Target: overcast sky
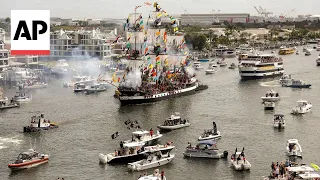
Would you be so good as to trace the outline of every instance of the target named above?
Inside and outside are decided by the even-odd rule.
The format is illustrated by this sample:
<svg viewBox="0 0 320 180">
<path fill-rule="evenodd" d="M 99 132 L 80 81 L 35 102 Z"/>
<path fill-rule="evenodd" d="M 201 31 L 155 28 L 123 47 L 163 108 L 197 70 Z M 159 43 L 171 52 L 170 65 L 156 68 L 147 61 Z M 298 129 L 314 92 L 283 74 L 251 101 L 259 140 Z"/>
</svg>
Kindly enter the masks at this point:
<svg viewBox="0 0 320 180">
<path fill-rule="evenodd" d="M 51 10 L 51 17 L 74 18 L 125 18 L 129 13 L 133 12 L 135 6 L 143 4 L 145 2 L 149 2 L 153 3 L 155 1 L 137 0 L 0 0 L 0 17 L 10 17 L 10 10 L 31 9 L 29 10 L 36 9 Z M 180 14 L 184 13 L 184 9 L 189 13 L 212 13 L 213 10 L 217 11 L 220 10 L 220 13 L 249 13 L 253 16 L 258 14 L 252 6 L 261 6 L 271 12 L 278 16 L 281 14 L 286 14 L 293 9 L 297 9 L 289 15 L 293 16 L 301 14 L 320 14 L 320 0 L 159 0 L 157 1 L 164 10 L 170 14 Z M 148 8 L 142 7 L 139 11 L 147 12 Z"/>
</svg>

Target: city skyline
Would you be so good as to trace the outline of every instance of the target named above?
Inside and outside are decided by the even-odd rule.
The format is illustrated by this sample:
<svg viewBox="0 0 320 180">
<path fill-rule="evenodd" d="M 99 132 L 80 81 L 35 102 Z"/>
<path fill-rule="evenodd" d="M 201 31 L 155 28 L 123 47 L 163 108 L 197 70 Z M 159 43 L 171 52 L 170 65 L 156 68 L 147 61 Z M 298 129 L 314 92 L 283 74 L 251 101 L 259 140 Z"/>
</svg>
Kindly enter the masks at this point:
<svg viewBox="0 0 320 180">
<path fill-rule="evenodd" d="M 6 17 L 10 17 L 10 10 L 35 9 L 47 9 L 51 11 L 51 17 L 72 18 L 125 18 L 130 13 L 134 11 L 134 6 L 143 5 L 139 10 L 139 12 L 146 13 L 154 8 L 151 6 L 145 6 L 143 2 L 148 2 L 152 3 L 155 1 L 138 0 L 132 1 L 119 0 L 115 1 L 105 0 L 97 0 L 93 1 L 85 0 L 80 1 L 72 0 L 64 1 L 66 0 L 57 0 L 53 1 L 45 0 L 2 0 L 3 2 L 0 8 L 0 17 L 4 18 Z M 293 9 L 297 9 L 288 15 L 290 16 L 304 15 L 308 14 L 317 15 L 320 13 L 316 7 L 320 7 L 320 1 L 310 0 L 303 1 L 293 0 L 284 0 L 280 1 L 274 0 L 224 0 L 222 4 L 218 1 L 214 2 L 210 0 L 197 0 L 196 2 L 193 0 L 178 0 L 174 1 L 166 0 L 159 0 L 158 2 L 161 8 L 170 14 L 182 14 L 186 12 L 192 14 L 202 13 L 204 14 L 213 13 L 213 11 L 223 13 L 249 13 L 252 15 L 258 15 L 253 6 L 259 7 L 260 6 L 269 12 L 273 12 L 272 16 L 276 16 L 285 15 Z"/>
</svg>

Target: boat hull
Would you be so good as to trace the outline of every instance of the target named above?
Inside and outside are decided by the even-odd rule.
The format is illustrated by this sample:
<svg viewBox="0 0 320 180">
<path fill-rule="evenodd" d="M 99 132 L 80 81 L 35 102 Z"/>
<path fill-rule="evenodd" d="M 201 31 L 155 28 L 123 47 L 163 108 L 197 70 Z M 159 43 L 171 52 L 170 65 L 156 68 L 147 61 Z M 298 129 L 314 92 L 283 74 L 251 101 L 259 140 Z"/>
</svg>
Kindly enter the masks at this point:
<svg viewBox="0 0 320 180">
<path fill-rule="evenodd" d="M 181 124 L 173 126 L 161 126 L 163 125 L 156 126 L 160 129 L 165 130 L 173 130 L 182 128 L 187 127 L 191 126 L 190 125 L 190 123 L 184 123 L 186 124 Z"/>
<path fill-rule="evenodd" d="M 261 74 L 253 75 L 255 74 L 247 75 L 241 75 L 240 73 L 241 79 L 242 80 L 249 80 L 260 79 L 271 78 L 281 76 L 284 74 L 284 71 L 280 71 L 276 73 L 273 73 Z"/>
<path fill-rule="evenodd" d="M 36 161 L 32 162 L 23 163 L 19 164 L 9 164 L 8 167 L 12 170 L 28 169 L 29 168 L 35 167 L 48 162 L 49 160 L 49 158 L 47 157 L 43 158 L 45 159 L 40 159 Z"/>
<path fill-rule="evenodd" d="M 274 107 L 264 107 L 265 110 L 274 110 Z"/>
<path fill-rule="evenodd" d="M 10 104 L 12 105 L 1 106 L 0 109 L 8 109 L 15 108 L 21 106 L 18 104 Z"/>
<path fill-rule="evenodd" d="M 234 170 L 239 171 L 248 171 L 251 169 L 251 165 L 246 159 L 245 163 L 243 160 L 236 161 L 238 160 L 231 160 L 231 163 Z"/>
<path fill-rule="evenodd" d="M 220 153 L 218 152 L 211 153 L 210 151 L 198 152 L 200 151 L 191 151 L 187 150 L 182 154 L 186 157 L 195 158 L 203 158 L 214 159 L 218 159 L 222 158 L 227 157 L 227 152 Z"/>
<path fill-rule="evenodd" d="M 125 156 L 111 157 L 108 158 L 108 155 L 104 155 L 100 153 L 99 156 L 99 161 L 104 164 L 108 163 L 109 164 L 118 164 L 129 163 L 140 160 L 144 158 L 144 154 L 137 154 Z"/>
<path fill-rule="evenodd" d="M 173 154 L 171 155 L 170 156 L 170 157 L 165 158 L 152 162 L 147 163 L 149 164 L 145 164 L 141 165 L 140 163 L 145 160 L 132 163 L 130 163 L 128 164 L 128 168 L 132 171 L 139 171 L 148 169 L 157 167 L 165 165 L 171 162 L 173 159 L 175 155 Z"/>
<path fill-rule="evenodd" d="M 54 129 L 59 127 L 56 125 L 52 125 L 54 126 L 44 127 L 30 127 L 28 126 L 23 128 L 23 131 L 26 132 L 39 132 L 40 131 Z"/>
<path fill-rule="evenodd" d="M 298 88 L 309 88 L 313 85 L 307 84 L 309 85 L 285 85 L 285 84 L 281 86 L 285 87 Z"/>
<path fill-rule="evenodd" d="M 261 98 L 263 102 L 268 101 L 275 102 L 280 100 L 280 97 L 261 97 Z"/>
<path fill-rule="evenodd" d="M 207 137 L 201 137 L 201 135 L 198 139 L 198 141 L 207 140 L 221 138 L 221 134 L 218 130 L 217 132 L 217 135 L 210 135 Z"/>
<path fill-rule="evenodd" d="M 133 96 L 131 99 L 131 96 L 127 97 L 128 96 L 120 96 L 119 99 L 122 105 L 137 104 L 151 103 L 159 101 L 173 98 L 178 97 L 194 94 L 198 91 L 202 90 L 207 89 L 207 85 L 206 87 L 202 85 L 198 85 L 184 89 L 175 91 L 177 93 L 164 93 L 156 95 L 156 97 L 153 96 L 153 97 L 148 98 L 144 96 Z"/>
</svg>

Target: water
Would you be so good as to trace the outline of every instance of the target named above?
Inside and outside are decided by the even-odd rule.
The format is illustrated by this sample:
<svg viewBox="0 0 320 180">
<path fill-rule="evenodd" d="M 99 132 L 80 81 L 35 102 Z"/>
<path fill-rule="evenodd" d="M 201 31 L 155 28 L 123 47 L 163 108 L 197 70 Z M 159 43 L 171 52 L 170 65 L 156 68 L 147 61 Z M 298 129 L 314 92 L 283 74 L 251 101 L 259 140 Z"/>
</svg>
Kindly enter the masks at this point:
<svg viewBox="0 0 320 180">
<path fill-rule="evenodd" d="M 0 113 L 0 122 L 1 126 L 0 137 L 0 179 L 16 180 L 21 179 L 30 180 L 55 179 L 60 176 L 69 179 L 137 179 L 142 172 L 129 172 L 126 165 L 100 165 L 98 161 L 98 154 L 112 152 L 119 146 L 119 141 L 131 139 L 131 131 L 127 129 L 124 123 L 128 118 L 138 121 L 140 125 L 146 129 L 154 128 L 173 112 L 180 112 L 182 117 L 191 121 L 191 127 L 167 133 L 163 136 L 161 142 L 173 141 L 177 148 L 176 157 L 171 164 L 158 168 L 165 171 L 167 179 L 181 180 L 190 179 L 219 179 L 223 180 L 236 179 L 261 179 L 261 176 L 269 174 L 271 161 L 282 161 L 286 159 L 285 152 L 286 140 L 292 138 L 298 139 L 303 149 L 303 160 L 296 160 L 299 162 L 320 164 L 319 144 L 318 144 L 320 121 L 319 80 L 320 70 L 315 61 L 319 52 L 313 51 L 312 56 L 296 55 L 284 56 L 286 73 L 292 74 L 293 78 L 302 79 L 312 84 L 312 89 L 294 89 L 275 86 L 276 82 L 271 79 L 260 81 L 251 81 L 241 82 L 237 70 L 231 70 L 227 68 L 217 68 L 218 72 L 213 75 L 205 75 L 204 71 L 198 73 L 198 78 L 209 85 L 209 89 L 194 95 L 158 102 L 154 104 L 120 107 L 118 100 L 113 98 L 114 89 L 95 95 L 74 94 L 71 89 L 62 88 L 62 80 L 53 80 L 46 89 L 32 91 L 33 98 L 32 103 L 23 105 L 19 108 L 6 110 Z M 185 159 L 182 154 L 189 140 L 194 146 L 203 130 L 212 126 L 212 121 L 216 121 L 218 129 L 222 134 L 222 139 L 218 140 L 218 147 L 229 152 L 228 160 Z M 49 163 L 27 170 L 12 173 L 7 166 L 21 152 L 30 148 L 30 143 L 34 144 L 39 152 L 49 153 L 51 158 Z M 282 100 L 277 103 L 275 113 L 283 113 L 286 119 L 287 127 L 282 131 L 275 130 L 272 125 L 273 121 L 273 113 L 264 111 L 260 97 L 272 88 L 280 93 Z M 38 134 L 22 134 L 23 126 L 28 125 L 31 116 L 43 111 L 49 120 L 60 123 L 60 128 Z M 230 155 L 236 148 L 241 149 L 245 147 L 246 156 L 252 165 L 251 172 L 235 172 L 230 167 L 229 161 Z M 290 115 L 291 110 L 301 98 L 309 101 L 314 105 L 311 113 L 300 116 L 294 116 Z M 9 98 L 14 94 L 15 90 L 6 89 L 5 93 Z M 118 130 L 120 136 L 112 141 L 110 136 Z M 226 59 L 227 63 L 237 63 L 236 59 Z M 154 169 L 149 169 L 148 174 L 152 173 Z M 204 62 L 203 66 L 208 67 Z"/>
</svg>

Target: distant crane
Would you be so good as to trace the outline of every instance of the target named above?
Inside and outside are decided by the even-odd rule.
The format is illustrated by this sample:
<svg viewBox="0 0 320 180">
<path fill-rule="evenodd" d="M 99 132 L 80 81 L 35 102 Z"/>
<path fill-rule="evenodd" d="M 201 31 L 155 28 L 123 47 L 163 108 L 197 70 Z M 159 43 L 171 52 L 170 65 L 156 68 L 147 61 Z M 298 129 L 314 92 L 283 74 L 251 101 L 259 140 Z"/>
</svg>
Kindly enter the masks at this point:
<svg viewBox="0 0 320 180">
<path fill-rule="evenodd" d="M 258 12 L 258 16 L 259 14 L 262 18 L 267 19 L 270 17 L 268 16 L 274 13 L 271 12 L 267 12 L 267 10 L 262 8 L 263 7 L 259 6 L 259 10 L 256 6 L 254 6 L 255 10 Z"/>
<path fill-rule="evenodd" d="M 184 13 L 188 15 L 191 20 L 192 20 L 194 24 L 198 24 L 197 23 L 191 15 L 190 17 L 190 15 L 187 11 L 187 10 L 182 7 L 181 7 L 184 11 Z"/>
<path fill-rule="evenodd" d="M 284 19 L 285 18 L 291 13 L 295 11 L 295 9 L 292 9 L 291 11 L 284 15 L 282 13 L 279 17 L 280 19 Z"/>
</svg>

